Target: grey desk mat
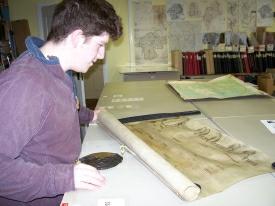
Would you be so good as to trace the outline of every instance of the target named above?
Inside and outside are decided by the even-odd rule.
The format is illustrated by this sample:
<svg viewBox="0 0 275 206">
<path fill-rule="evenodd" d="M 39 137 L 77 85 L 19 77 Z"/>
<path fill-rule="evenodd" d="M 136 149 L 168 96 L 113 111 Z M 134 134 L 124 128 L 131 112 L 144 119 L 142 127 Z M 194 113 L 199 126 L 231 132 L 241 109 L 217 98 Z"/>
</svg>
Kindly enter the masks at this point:
<svg viewBox="0 0 275 206">
<path fill-rule="evenodd" d="M 192 101 L 192 102 L 197 108 L 198 109 L 208 117 L 210 118 L 221 117 L 243 116 L 252 115 L 266 115 L 275 114 L 275 99 L 271 97 L 246 97 L 244 98 L 238 98 L 219 100 L 210 100 Z"/>
<path fill-rule="evenodd" d="M 117 118 L 121 118 L 144 115 L 162 113 L 170 113 L 179 112 L 194 111 L 198 110 L 192 103 L 183 101 L 175 92 L 172 88 L 169 87 L 166 81 L 140 81 L 136 82 L 124 82 L 110 83 L 106 84 L 103 90 L 96 108 L 103 107 L 111 113 Z"/>
<path fill-rule="evenodd" d="M 260 120 L 270 120 L 268 119 L 275 120 L 275 115 L 253 115 L 251 116 L 234 117 L 220 118 L 214 118 L 213 121 L 227 133 L 232 136 L 242 141 L 243 142 L 263 151 L 264 152 L 274 159 L 275 163 L 275 134 L 273 134 L 262 124 Z"/>
</svg>

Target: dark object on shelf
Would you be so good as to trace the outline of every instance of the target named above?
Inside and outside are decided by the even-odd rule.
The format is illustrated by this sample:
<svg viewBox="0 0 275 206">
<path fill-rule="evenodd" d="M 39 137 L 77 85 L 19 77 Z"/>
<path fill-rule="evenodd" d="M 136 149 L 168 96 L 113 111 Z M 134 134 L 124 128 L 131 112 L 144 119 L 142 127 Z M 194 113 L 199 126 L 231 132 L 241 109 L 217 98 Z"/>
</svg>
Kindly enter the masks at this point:
<svg viewBox="0 0 275 206">
<path fill-rule="evenodd" d="M 275 162 L 272 163 L 272 168 L 275 169 Z"/>
<path fill-rule="evenodd" d="M 243 79 L 245 83 L 246 82 L 247 82 L 257 85 L 257 77 L 256 76 L 248 75 L 244 75 Z"/>
<path fill-rule="evenodd" d="M 100 152 L 98 153 L 93 153 L 89 155 L 83 157 L 79 159 L 79 161 L 85 164 L 87 164 L 94 167 L 99 170 L 109 169 L 110 168 L 114 167 L 123 161 L 123 157 L 116 153 L 104 152 Z"/>
</svg>

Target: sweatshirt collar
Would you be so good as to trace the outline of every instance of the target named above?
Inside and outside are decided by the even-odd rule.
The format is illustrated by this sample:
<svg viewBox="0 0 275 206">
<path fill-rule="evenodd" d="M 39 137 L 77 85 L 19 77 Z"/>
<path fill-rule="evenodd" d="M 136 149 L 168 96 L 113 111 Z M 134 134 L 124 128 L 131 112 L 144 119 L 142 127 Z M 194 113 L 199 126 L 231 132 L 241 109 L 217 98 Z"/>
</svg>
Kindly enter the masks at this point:
<svg viewBox="0 0 275 206">
<path fill-rule="evenodd" d="M 30 36 L 26 38 L 25 43 L 28 51 L 33 55 L 40 61 L 45 64 L 55 65 L 60 63 L 58 58 L 54 56 L 48 56 L 49 59 L 46 58 L 43 54 L 39 48 L 43 46 L 45 42 L 43 40 L 36 37 L 32 37 Z"/>
</svg>

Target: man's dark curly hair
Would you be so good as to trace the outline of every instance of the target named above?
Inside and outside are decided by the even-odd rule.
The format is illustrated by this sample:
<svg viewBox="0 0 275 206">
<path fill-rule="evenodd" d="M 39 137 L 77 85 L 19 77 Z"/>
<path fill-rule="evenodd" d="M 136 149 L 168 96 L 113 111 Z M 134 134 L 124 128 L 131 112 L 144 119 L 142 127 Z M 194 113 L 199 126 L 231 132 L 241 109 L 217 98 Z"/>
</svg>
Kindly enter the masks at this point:
<svg viewBox="0 0 275 206">
<path fill-rule="evenodd" d="M 122 34 L 122 29 L 121 20 L 114 9 L 112 5 L 105 0 L 64 0 L 56 6 L 53 17 L 51 29 L 48 35 L 47 41 L 51 41 L 58 42 L 62 40 L 68 36 L 72 32 L 77 29 L 82 29 L 84 36 L 90 36 L 99 35 L 103 33 L 103 32 L 107 32 L 113 40 L 119 38 Z"/>
</svg>

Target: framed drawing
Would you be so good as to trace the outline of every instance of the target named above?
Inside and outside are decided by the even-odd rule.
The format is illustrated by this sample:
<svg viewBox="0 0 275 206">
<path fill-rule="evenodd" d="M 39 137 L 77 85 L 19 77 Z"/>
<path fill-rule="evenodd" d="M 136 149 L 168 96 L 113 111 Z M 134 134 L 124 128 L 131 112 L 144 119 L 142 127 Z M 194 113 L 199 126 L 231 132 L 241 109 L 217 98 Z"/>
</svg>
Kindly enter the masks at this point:
<svg viewBox="0 0 275 206">
<path fill-rule="evenodd" d="M 134 0 L 128 0 L 129 14 L 129 24 L 130 48 L 131 66 L 167 66 L 170 61 L 169 55 L 168 36 L 166 15 L 165 8 L 165 1 L 158 1 L 148 0 L 144 1 Z"/>
</svg>

